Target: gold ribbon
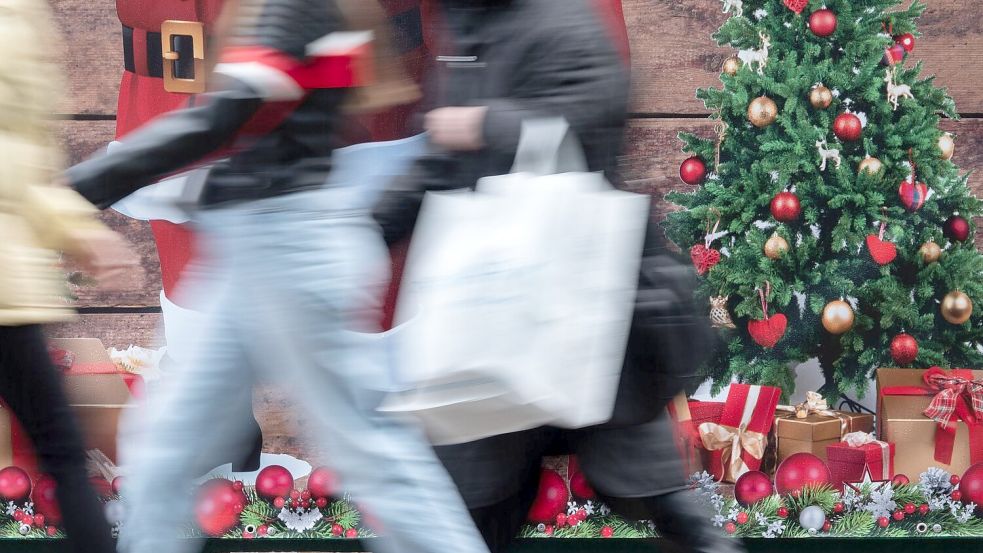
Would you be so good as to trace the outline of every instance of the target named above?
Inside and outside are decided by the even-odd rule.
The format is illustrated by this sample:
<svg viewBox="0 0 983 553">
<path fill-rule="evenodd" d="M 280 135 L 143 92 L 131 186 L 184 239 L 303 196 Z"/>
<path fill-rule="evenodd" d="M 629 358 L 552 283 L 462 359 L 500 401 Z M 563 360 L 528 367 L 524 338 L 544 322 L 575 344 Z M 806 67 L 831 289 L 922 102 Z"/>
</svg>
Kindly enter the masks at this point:
<svg viewBox="0 0 983 553">
<path fill-rule="evenodd" d="M 703 445 L 709 451 L 721 451 L 721 458 L 724 470 L 723 479 L 730 482 L 736 482 L 737 478 L 750 470 L 743 458 L 743 453 L 746 452 L 752 457 L 759 460 L 764 456 L 766 441 L 766 436 L 759 432 L 709 422 L 699 425 L 699 431 Z"/>
<path fill-rule="evenodd" d="M 793 418 L 804 419 L 813 414 L 840 419 L 840 441 L 845 436 L 850 428 L 851 419 L 849 415 L 839 412 L 830 409 L 827 402 L 823 396 L 817 392 L 809 391 L 806 395 L 806 400 L 794 406 L 788 405 L 778 405 L 775 410 L 781 413 L 776 413 L 775 426 L 775 436 L 774 459 L 775 464 L 777 468 L 780 437 L 779 426 L 780 421 Z"/>
<path fill-rule="evenodd" d="M 714 130 L 717 135 L 717 140 L 715 150 L 715 170 L 719 171 L 720 160 L 721 156 L 721 148 L 724 140 L 725 140 L 727 132 L 727 124 L 721 120 L 715 125 Z"/>
</svg>

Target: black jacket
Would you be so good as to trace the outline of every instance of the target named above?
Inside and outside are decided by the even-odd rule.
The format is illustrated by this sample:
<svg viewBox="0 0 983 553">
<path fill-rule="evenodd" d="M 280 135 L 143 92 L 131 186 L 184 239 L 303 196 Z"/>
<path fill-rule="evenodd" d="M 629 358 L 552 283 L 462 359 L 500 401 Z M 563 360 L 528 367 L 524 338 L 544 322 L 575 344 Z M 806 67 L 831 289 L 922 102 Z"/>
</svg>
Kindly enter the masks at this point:
<svg viewBox="0 0 983 553">
<path fill-rule="evenodd" d="M 435 100 L 429 108 L 452 106 L 486 106 L 488 110 L 484 129 L 485 149 L 471 153 L 451 153 L 435 149 L 417 162 L 409 176 L 394 181 L 373 213 L 390 243 L 406 237 L 412 230 L 424 192 L 474 186 L 480 177 L 509 173 L 519 138 L 522 120 L 539 116 L 564 116 L 583 145 L 590 170 L 603 170 L 613 179 L 616 159 L 621 147 L 629 91 L 628 72 L 609 35 L 597 19 L 594 7 L 583 0 L 445 0 L 444 24 L 437 49 L 438 67 L 429 92 Z"/>
<path fill-rule="evenodd" d="M 165 114 L 123 138 L 122 145 L 111 153 L 88 160 L 69 169 L 66 173 L 68 182 L 89 200 L 104 209 L 138 189 L 192 165 L 232 145 L 239 132 L 270 99 L 269 92 L 256 85 L 217 71 L 210 92 L 194 97 L 187 108 Z M 206 204 L 262 198 L 298 189 L 323 185 L 330 170 L 330 155 L 336 144 L 336 130 L 341 119 L 339 107 L 345 91 L 324 89 L 309 92 L 298 107 L 274 129 L 215 167 L 209 175 L 203 198 Z M 302 61 L 308 44 L 330 33 L 344 29 L 343 20 L 335 3 L 330 0 L 264 0 L 260 15 L 247 26 L 239 26 L 234 39 L 238 46 L 260 46 L 274 49 Z M 242 0 L 244 11 L 259 0 Z"/>
</svg>

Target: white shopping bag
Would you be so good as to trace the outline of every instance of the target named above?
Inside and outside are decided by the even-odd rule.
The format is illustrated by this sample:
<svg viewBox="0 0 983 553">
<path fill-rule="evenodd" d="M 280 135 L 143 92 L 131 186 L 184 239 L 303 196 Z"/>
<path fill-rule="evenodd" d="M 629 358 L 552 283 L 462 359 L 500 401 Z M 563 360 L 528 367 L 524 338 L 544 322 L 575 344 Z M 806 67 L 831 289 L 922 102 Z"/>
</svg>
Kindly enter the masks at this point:
<svg viewBox="0 0 983 553">
<path fill-rule="evenodd" d="M 398 342 L 400 374 L 407 391 L 392 395 L 383 406 L 384 411 L 412 413 L 420 419 L 435 444 L 456 443 L 547 424 L 575 428 L 601 423 L 611 416 L 634 304 L 640 256 L 649 210 L 649 197 L 615 190 L 597 173 L 586 173 L 584 159 L 564 120 L 540 120 L 525 123 L 513 173 L 480 180 L 476 190 L 426 195 L 411 243 L 396 313 L 401 330 Z"/>
</svg>

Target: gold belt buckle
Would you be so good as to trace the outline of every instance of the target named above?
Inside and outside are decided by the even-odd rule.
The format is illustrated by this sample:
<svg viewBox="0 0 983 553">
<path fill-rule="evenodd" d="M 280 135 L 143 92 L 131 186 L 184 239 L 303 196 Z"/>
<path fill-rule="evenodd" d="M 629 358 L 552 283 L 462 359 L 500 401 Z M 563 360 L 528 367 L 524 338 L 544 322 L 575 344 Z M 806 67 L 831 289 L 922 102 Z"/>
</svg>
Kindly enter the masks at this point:
<svg viewBox="0 0 983 553">
<path fill-rule="evenodd" d="M 162 23 L 161 31 L 164 89 L 169 92 L 194 94 L 204 92 L 206 88 L 204 33 L 204 25 L 200 22 L 173 20 L 167 20 Z M 194 67 L 194 79 L 178 78 L 175 74 L 175 62 L 180 59 L 180 53 L 174 50 L 172 46 L 172 40 L 173 36 L 190 36 L 192 40 Z"/>
</svg>

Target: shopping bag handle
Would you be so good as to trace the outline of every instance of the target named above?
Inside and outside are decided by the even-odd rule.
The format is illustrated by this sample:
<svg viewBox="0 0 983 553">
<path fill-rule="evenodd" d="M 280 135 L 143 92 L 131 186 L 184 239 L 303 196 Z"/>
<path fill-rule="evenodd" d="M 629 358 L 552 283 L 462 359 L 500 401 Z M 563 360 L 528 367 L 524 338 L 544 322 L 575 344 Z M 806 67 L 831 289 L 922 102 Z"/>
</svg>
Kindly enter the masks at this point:
<svg viewBox="0 0 983 553">
<path fill-rule="evenodd" d="M 582 147 L 565 119 L 561 117 L 528 119 L 523 121 L 512 173 L 531 173 L 537 175 L 549 175 L 564 172 L 587 172 L 587 166 Z"/>
</svg>

